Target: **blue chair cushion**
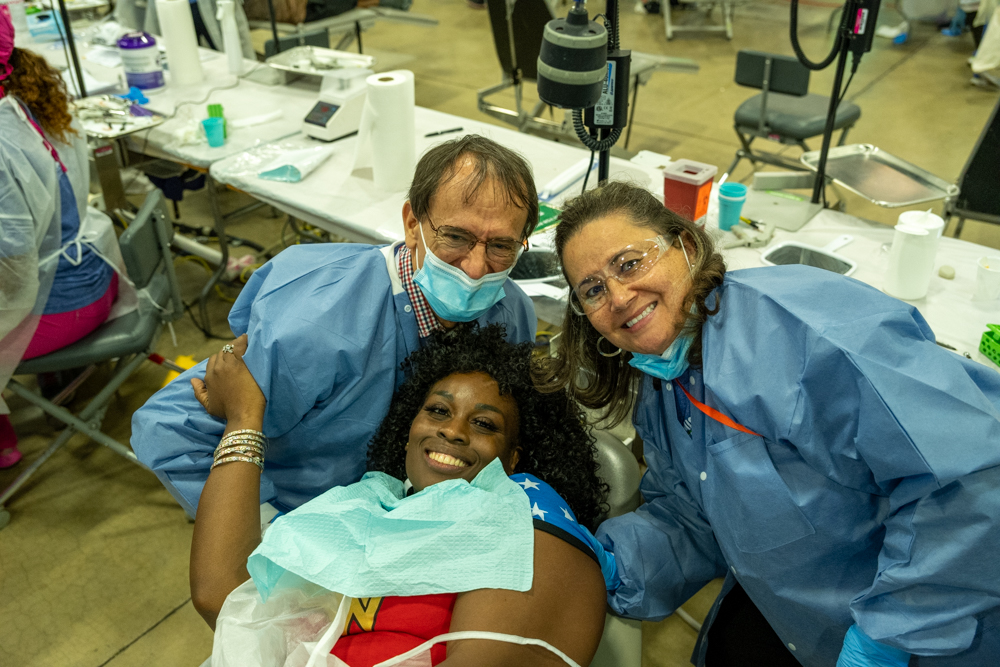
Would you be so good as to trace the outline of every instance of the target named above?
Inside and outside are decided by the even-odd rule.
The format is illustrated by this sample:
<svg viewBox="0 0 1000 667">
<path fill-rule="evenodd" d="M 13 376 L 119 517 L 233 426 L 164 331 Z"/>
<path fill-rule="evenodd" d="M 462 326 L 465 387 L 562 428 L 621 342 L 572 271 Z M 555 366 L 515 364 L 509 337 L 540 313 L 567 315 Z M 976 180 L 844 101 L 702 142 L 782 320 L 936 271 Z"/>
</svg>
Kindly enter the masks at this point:
<svg viewBox="0 0 1000 667">
<path fill-rule="evenodd" d="M 769 93 L 767 100 L 767 111 L 766 124 L 772 132 L 781 136 L 799 140 L 803 140 L 820 135 L 824 130 L 829 103 L 829 97 L 816 94 L 809 94 L 799 97 L 775 93 Z M 757 94 L 740 105 L 735 114 L 736 125 L 755 129 L 759 124 L 762 94 Z M 861 115 L 861 109 L 851 102 L 842 102 L 837 112 L 834 129 L 839 130 L 853 125 Z"/>
</svg>

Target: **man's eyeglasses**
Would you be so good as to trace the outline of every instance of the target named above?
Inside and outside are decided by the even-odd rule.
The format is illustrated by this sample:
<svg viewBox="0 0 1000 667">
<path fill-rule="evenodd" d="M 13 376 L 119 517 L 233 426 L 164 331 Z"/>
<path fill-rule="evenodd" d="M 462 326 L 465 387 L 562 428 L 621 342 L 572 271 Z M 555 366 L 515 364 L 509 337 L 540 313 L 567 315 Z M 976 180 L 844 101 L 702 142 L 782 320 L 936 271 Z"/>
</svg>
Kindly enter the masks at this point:
<svg viewBox="0 0 1000 667">
<path fill-rule="evenodd" d="M 628 284 L 643 277 L 669 249 L 673 245 L 675 238 L 660 236 L 630 245 L 617 252 L 601 272 L 587 276 L 574 288 L 570 300 L 571 309 L 578 315 L 590 314 L 603 307 L 607 303 L 609 292 L 606 281 L 612 279 L 622 284 Z"/>
<path fill-rule="evenodd" d="M 427 220 L 435 236 L 435 253 L 441 260 L 450 263 L 466 255 L 474 249 L 476 245 L 481 244 L 485 246 L 486 254 L 489 261 L 496 265 L 506 267 L 514 263 L 521 249 L 527 249 L 528 244 L 527 240 L 519 241 L 515 239 L 502 237 L 482 241 L 470 232 L 461 228 L 444 225 L 436 227 L 428 215 Z"/>
</svg>

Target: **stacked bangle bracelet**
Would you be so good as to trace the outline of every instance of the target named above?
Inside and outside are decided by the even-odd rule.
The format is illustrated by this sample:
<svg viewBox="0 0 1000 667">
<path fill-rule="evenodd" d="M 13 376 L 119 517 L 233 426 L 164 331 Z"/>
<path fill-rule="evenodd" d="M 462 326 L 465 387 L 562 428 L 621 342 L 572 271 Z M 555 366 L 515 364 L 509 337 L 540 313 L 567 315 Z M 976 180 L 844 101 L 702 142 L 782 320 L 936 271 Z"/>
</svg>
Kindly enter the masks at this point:
<svg viewBox="0 0 1000 667">
<path fill-rule="evenodd" d="M 264 466 L 264 457 L 268 444 L 268 440 L 262 432 L 251 429 L 242 429 L 226 434 L 223 438 L 215 451 L 212 469 L 223 464 L 237 461 L 242 462 L 253 463 L 263 470 Z"/>
</svg>

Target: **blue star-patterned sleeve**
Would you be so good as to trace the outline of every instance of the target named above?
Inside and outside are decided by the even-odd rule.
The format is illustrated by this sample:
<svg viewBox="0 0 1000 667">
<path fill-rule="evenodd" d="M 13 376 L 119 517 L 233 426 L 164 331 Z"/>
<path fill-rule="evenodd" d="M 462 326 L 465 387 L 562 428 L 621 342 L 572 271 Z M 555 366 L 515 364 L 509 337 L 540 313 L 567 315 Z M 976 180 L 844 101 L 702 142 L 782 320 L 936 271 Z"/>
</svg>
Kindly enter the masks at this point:
<svg viewBox="0 0 1000 667">
<path fill-rule="evenodd" d="M 528 497 L 535 529 L 550 533 L 576 547 L 591 557 L 599 564 L 608 590 L 615 590 L 620 583 L 617 572 L 614 555 L 606 551 L 586 527 L 580 525 L 568 503 L 550 486 L 533 475 L 525 473 L 518 473 L 509 477 L 523 488 Z"/>
</svg>

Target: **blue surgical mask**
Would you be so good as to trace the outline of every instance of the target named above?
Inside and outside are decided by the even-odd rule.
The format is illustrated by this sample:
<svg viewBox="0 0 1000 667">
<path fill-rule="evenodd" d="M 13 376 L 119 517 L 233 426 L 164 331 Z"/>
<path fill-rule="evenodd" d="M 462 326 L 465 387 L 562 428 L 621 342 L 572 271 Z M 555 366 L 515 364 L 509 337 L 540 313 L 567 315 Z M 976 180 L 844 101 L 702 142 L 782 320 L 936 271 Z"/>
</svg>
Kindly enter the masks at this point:
<svg viewBox="0 0 1000 667">
<path fill-rule="evenodd" d="M 456 322 L 469 322 L 477 319 L 505 297 L 503 285 L 517 261 L 504 271 L 493 273 L 489 273 L 478 279 L 473 279 L 460 269 L 445 262 L 431 252 L 425 241 L 421 225 L 417 223 L 425 249 L 423 265 L 414 275 L 413 280 L 419 287 L 436 315 L 447 321 Z"/>
<path fill-rule="evenodd" d="M 694 336 L 681 333 L 668 347 L 661 355 L 654 355 L 634 353 L 628 363 L 633 367 L 651 376 L 670 382 L 685 372 L 689 366 L 688 359 L 688 353 L 693 342 Z"/>
</svg>

